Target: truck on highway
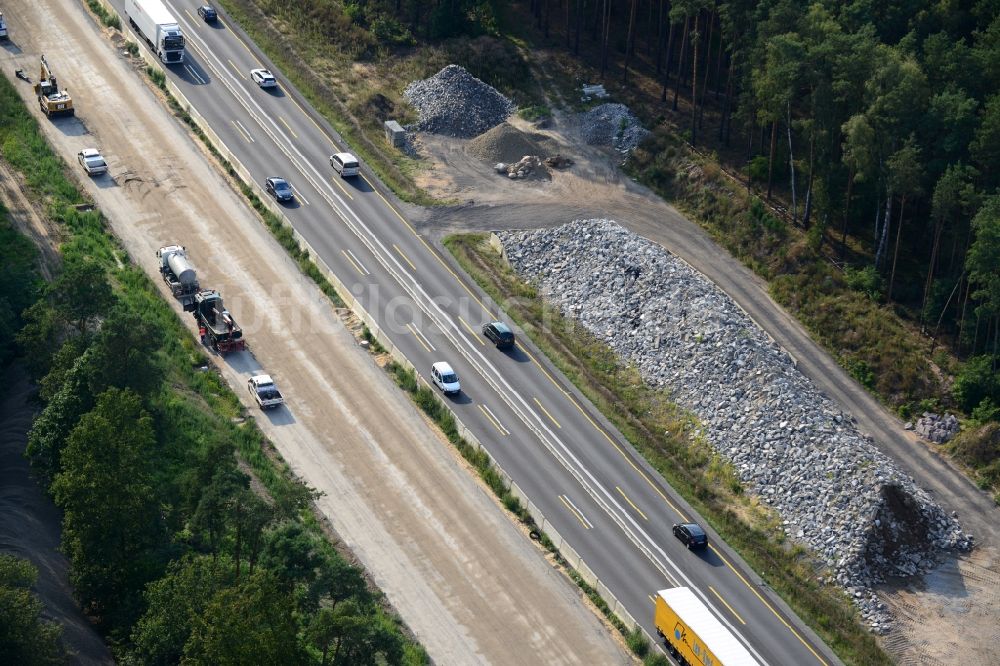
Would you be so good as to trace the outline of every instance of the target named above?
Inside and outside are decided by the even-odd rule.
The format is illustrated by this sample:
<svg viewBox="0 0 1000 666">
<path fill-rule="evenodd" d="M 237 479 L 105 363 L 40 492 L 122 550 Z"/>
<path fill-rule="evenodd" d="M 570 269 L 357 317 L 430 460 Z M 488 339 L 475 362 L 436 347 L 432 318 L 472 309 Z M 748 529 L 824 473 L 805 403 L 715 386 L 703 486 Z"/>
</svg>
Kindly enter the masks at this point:
<svg viewBox="0 0 1000 666">
<path fill-rule="evenodd" d="M 130 24 L 149 45 L 164 64 L 178 64 L 183 62 L 185 42 L 180 26 L 161 0 L 125 0 L 124 9 Z"/>
<path fill-rule="evenodd" d="M 193 314 L 199 327 L 199 331 L 203 343 L 220 353 L 225 353 L 245 350 L 245 345 L 242 329 L 238 325 L 232 315 L 225 309 L 222 298 L 218 291 L 212 290 L 202 290 L 194 294 L 194 301 Z"/>
<path fill-rule="evenodd" d="M 688 587 L 677 587 L 658 591 L 655 601 L 654 621 L 658 635 L 665 641 L 668 653 L 682 666 L 760 666 L 749 652 L 698 597 Z"/>
<path fill-rule="evenodd" d="M 263 374 L 253 376 L 248 379 L 248 389 L 261 409 L 266 410 L 278 407 L 284 402 L 283 397 L 275 385 L 272 379 L 269 375 Z"/>
<path fill-rule="evenodd" d="M 182 303 L 185 311 L 193 311 L 196 293 L 200 290 L 196 272 L 188 259 L 185 247 L 178 245 L 168 245 L 160 248 L 156 253 L 160 263 L 159 270 L 164 281 L 171 290 L 172 294 Z"/>
</svg>

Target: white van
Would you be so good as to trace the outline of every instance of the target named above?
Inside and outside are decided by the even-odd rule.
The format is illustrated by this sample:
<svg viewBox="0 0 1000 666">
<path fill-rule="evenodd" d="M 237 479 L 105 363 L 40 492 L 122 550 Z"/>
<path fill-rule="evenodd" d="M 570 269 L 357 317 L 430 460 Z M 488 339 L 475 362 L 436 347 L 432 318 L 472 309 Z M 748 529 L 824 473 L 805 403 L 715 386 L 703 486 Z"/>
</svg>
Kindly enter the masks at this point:
<svg viewBox="0 0 1000 666">
<path fill-rule="evenodd" d="M 342 178 L 350 177 L 359 175 L 360 171 L 360 167 L 358 159 L 350 153 L 335 153 L 330 158 L 330 165 L 340 174 Z"/>
</svg>

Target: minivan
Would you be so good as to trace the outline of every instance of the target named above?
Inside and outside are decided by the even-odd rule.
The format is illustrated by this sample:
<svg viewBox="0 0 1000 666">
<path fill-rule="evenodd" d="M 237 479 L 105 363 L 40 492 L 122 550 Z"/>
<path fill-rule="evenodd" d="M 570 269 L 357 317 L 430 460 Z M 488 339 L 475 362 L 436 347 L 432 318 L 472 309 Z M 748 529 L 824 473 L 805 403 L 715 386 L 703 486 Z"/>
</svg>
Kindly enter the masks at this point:
<svg viewBox="0 0 1000 666">
<path fill-rule="evenodd" d="M 486 323 L 483 327 L 483 334 L 499 349 L 510 349 L 514 346 L 515 342 L 514 334 L 508 326 L 502 322 L 498 321 Z"/>
<path fill-rule="evenodd" d="M 360 167 L 358 159 L 350 153 L 337 153 L 330 156 L 330 163 L 334 170 L 338 172 L 342 178 L 350 177 L 359 175 L 360 171 Z"/>
<path fill-rule="evenodd" d="M 445 394 L 457 394 L 461 391 L 459 380 L 457 375 L 449 364 L 445 362 L 437 362 L 432 365 L 431 372 L 432 379 L 435 385 Z"/>
</svg>

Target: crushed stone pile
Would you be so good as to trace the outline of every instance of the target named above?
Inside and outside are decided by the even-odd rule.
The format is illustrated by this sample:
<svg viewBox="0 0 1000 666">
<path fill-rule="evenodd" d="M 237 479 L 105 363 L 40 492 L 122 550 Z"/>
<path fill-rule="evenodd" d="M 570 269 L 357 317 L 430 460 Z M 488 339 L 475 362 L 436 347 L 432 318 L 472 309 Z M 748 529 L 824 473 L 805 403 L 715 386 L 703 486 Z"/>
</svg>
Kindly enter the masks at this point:
<svg viewBox="0 0 1000 666">
<path fill-rule="evenodd" d="M 606 103 L 597 106 L 579 116 L 581 134 L 588 144 L 610 146 L 623 153 L 628 153 L 636 147 L 649 135 L 649 131 L 643 128 L 639 120 L 626 105 L 618 103 Z"/>
<path fill-rule="evenodd" d="M 924 412 L 916 424 L 915 431 L 922 437 L 934 443 L 942 444 L 949 441 L 960 432 L 961 428 L 957 417 L 951 414 L 940 415 L 935 413 Z"/>
<path fill-rule="evenodd" d="M 515 104 L 492 87 L 472 75 L 460 65 L 449 65 L 430 78 L 410 83 L 404 91 L 404 97 L 417 109 L 419 116 L 418 122 L 406 128 L 412 131 L 420 131 L 462 138 L 474 137 L 505 121 L 515 111 Z"/>
<path fill-rule="evenodd" d="M 746 488 L 776 510 L 789 537 L 807 545 L 830 568 L 826 582 L 841 586 L 858 607 L 873 633 L 887 633 L 892 619 L 871 588 L 887 576 L 905 576 L 930 571 L 945 550 L 969 550 L 974 537 L 963 533 L 957 520 L 947 514 L 864 435 L 850 418 L 796 369 L 793 360 L 721 290 L 668 251 L 609 220 L 584 220 L 546 230 L 497 232 L 511 265 L 523 278 L 538 285 L 544 296 L 610 346 L 624 363 L 635 364 L 649 385 L 668 390 L 676 403 L 695 414 L 704 426 L 703 436 L 735 468 Z"/>
<path fill-rule="evenodd" d="M 558 148 L 554 141 L 542 135 L 526 133 L 514 127 L 507 122 L 503 122 L 474 138 L 466 145 L 466 149 L 469 154 L 484 161 L 493 163 L 497 162 L 510 163 L 516 162 L 526 156 L 538 156 L 554 154 Z"/>
</svg>

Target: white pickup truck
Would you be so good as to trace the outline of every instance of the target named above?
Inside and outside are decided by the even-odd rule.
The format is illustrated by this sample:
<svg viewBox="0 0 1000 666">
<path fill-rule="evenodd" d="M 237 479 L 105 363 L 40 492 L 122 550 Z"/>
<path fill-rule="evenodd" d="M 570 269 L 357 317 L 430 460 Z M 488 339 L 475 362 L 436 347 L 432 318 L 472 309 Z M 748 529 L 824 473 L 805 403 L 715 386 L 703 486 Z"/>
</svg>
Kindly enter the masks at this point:
<svg viewBox="0 0 1000 666">
<path fill-rule="evenodd" d="M 248 378 L 248 389 L 262 410 L 266 410 L 280 406 L 284 402 L 283 397 L 275 385 L 272 379 L 269 375 L 258 375 Z"/>
</svg>

